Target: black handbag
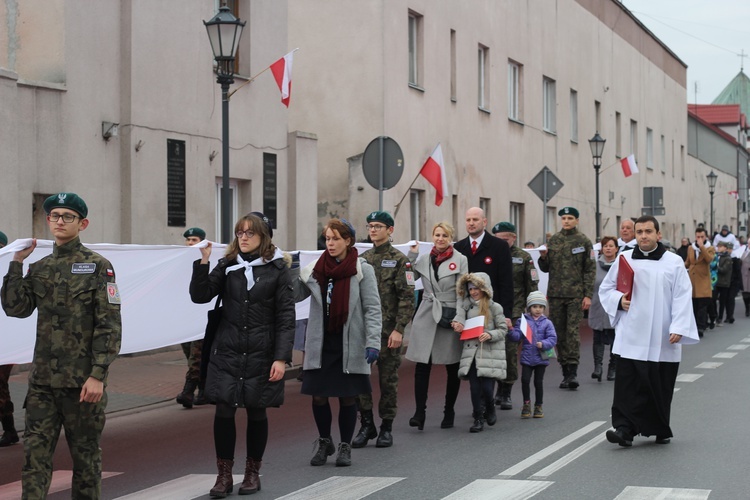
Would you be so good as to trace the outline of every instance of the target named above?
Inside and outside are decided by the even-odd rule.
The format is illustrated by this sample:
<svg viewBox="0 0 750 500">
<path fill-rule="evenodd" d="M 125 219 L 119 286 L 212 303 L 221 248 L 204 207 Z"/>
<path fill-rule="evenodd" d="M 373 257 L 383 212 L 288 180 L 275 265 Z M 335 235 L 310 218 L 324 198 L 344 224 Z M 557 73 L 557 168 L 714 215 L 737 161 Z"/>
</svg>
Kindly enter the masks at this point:
<svg viewBox="0 0 750 500">
<path fill-rule="evenodd" d="M 223 315 L 223 308 L 221 305 L 222 297 L 220 293 L 215 303 L 214 308 L 207 313 L 208 320 L 205 330 L 201 354 L 200 375 L 200 380 L 205 383 L 214 339 Z"/>
<path fill-rule="evenodd" d="M 440 321 L 438 322 L 438 326 L 444 328 L 450 329 L 453 328 L 451 324 L 455 317 L 457 309 L 455 308 L 443 306 L 442 309 L 442 313 Z"/>
</svg>

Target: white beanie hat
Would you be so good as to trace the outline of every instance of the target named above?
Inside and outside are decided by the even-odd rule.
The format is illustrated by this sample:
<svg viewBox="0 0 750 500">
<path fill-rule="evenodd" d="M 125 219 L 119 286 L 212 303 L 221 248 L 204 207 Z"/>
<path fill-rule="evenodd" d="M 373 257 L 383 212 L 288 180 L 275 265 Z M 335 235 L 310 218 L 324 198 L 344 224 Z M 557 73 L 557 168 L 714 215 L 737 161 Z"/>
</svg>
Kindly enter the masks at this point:
<svg viewBox="0 0 750 500">
<path fill-rule="evenodd" d="M 547 308 L 548 306 L 547 300 L 545 296 L 542 292 L 537 291 L 533 291 L 528 295 L 527 300 L 527 308 L 533 305 L 541 305 Z"/>
</svg>

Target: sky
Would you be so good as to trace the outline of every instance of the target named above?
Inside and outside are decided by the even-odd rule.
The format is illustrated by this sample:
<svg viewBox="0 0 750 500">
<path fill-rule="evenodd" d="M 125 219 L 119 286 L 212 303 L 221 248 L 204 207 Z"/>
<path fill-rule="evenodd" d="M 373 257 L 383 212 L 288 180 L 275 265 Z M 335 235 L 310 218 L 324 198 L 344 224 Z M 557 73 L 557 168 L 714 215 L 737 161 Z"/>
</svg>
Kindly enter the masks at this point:
<svg viewBox="0 0 750 500">
<path fill-rule="evenodd" d="M 687 103 L 710 104 L 739 72 L 744 60 L 744 73 L 750 76 L 750 0 L 622 0 L 623 4 L 652 32 L 678 56 L 687 66 Z M 739 57 L 744 49 L 745 59 Z M 697 82 L 697 95 L 695 86 Z"/>
</svg>

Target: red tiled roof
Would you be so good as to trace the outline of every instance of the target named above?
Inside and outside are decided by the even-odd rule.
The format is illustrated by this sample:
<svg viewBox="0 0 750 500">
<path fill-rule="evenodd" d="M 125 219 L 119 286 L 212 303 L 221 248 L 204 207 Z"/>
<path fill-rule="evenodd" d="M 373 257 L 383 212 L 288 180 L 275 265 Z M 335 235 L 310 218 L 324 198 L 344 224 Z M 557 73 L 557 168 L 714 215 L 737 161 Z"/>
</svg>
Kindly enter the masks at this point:
<svg viewBox="0 0 750 500">
<path fill-rule="evenodd" d="M 739 145 L 736 139 L 729 134 L 724 131 L 717 126 L 709 122 L 701 116 L 698 115 L 694 110 L 694 105 L 688 105 L 688 111 L 689 115 L 693 116 L 697 121 L 705 126 L 711 130 L 718 135 L 734 145 Z M 710 105 L 697 105 L 700 106 L 712 106 Z M 740 107 L 737 104 L 736 107 Z"/>
<path fill-rule="evenodd" d="M 703 120 L 714 125 L 720 125 L 739 124 L 743 129 L 747 128 L 745 115 L 741 113 L 739 104 L 689 104 L 688 109 L 694 115 L 699 117 Z"/>
</svg>

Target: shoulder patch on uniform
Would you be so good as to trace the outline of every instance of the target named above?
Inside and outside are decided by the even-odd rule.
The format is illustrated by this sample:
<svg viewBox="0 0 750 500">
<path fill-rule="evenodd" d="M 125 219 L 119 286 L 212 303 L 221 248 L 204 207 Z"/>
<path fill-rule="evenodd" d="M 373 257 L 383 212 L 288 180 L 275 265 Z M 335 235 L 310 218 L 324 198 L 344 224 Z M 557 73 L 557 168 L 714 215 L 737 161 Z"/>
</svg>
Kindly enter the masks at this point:
<svg viewBox="0 0 750 500">
<path fill-rule="evenodd" d="M 93 274 L 96 270 L 96 263 L 72 263 L 71 274 Z"/>
<path fill-rule="evenodd" d="M 117 284 L 112 282 L 107 282 L 107 296 L 109 304 L 121 304 L 121 299 L 118 288 Z"/>
</svg>

